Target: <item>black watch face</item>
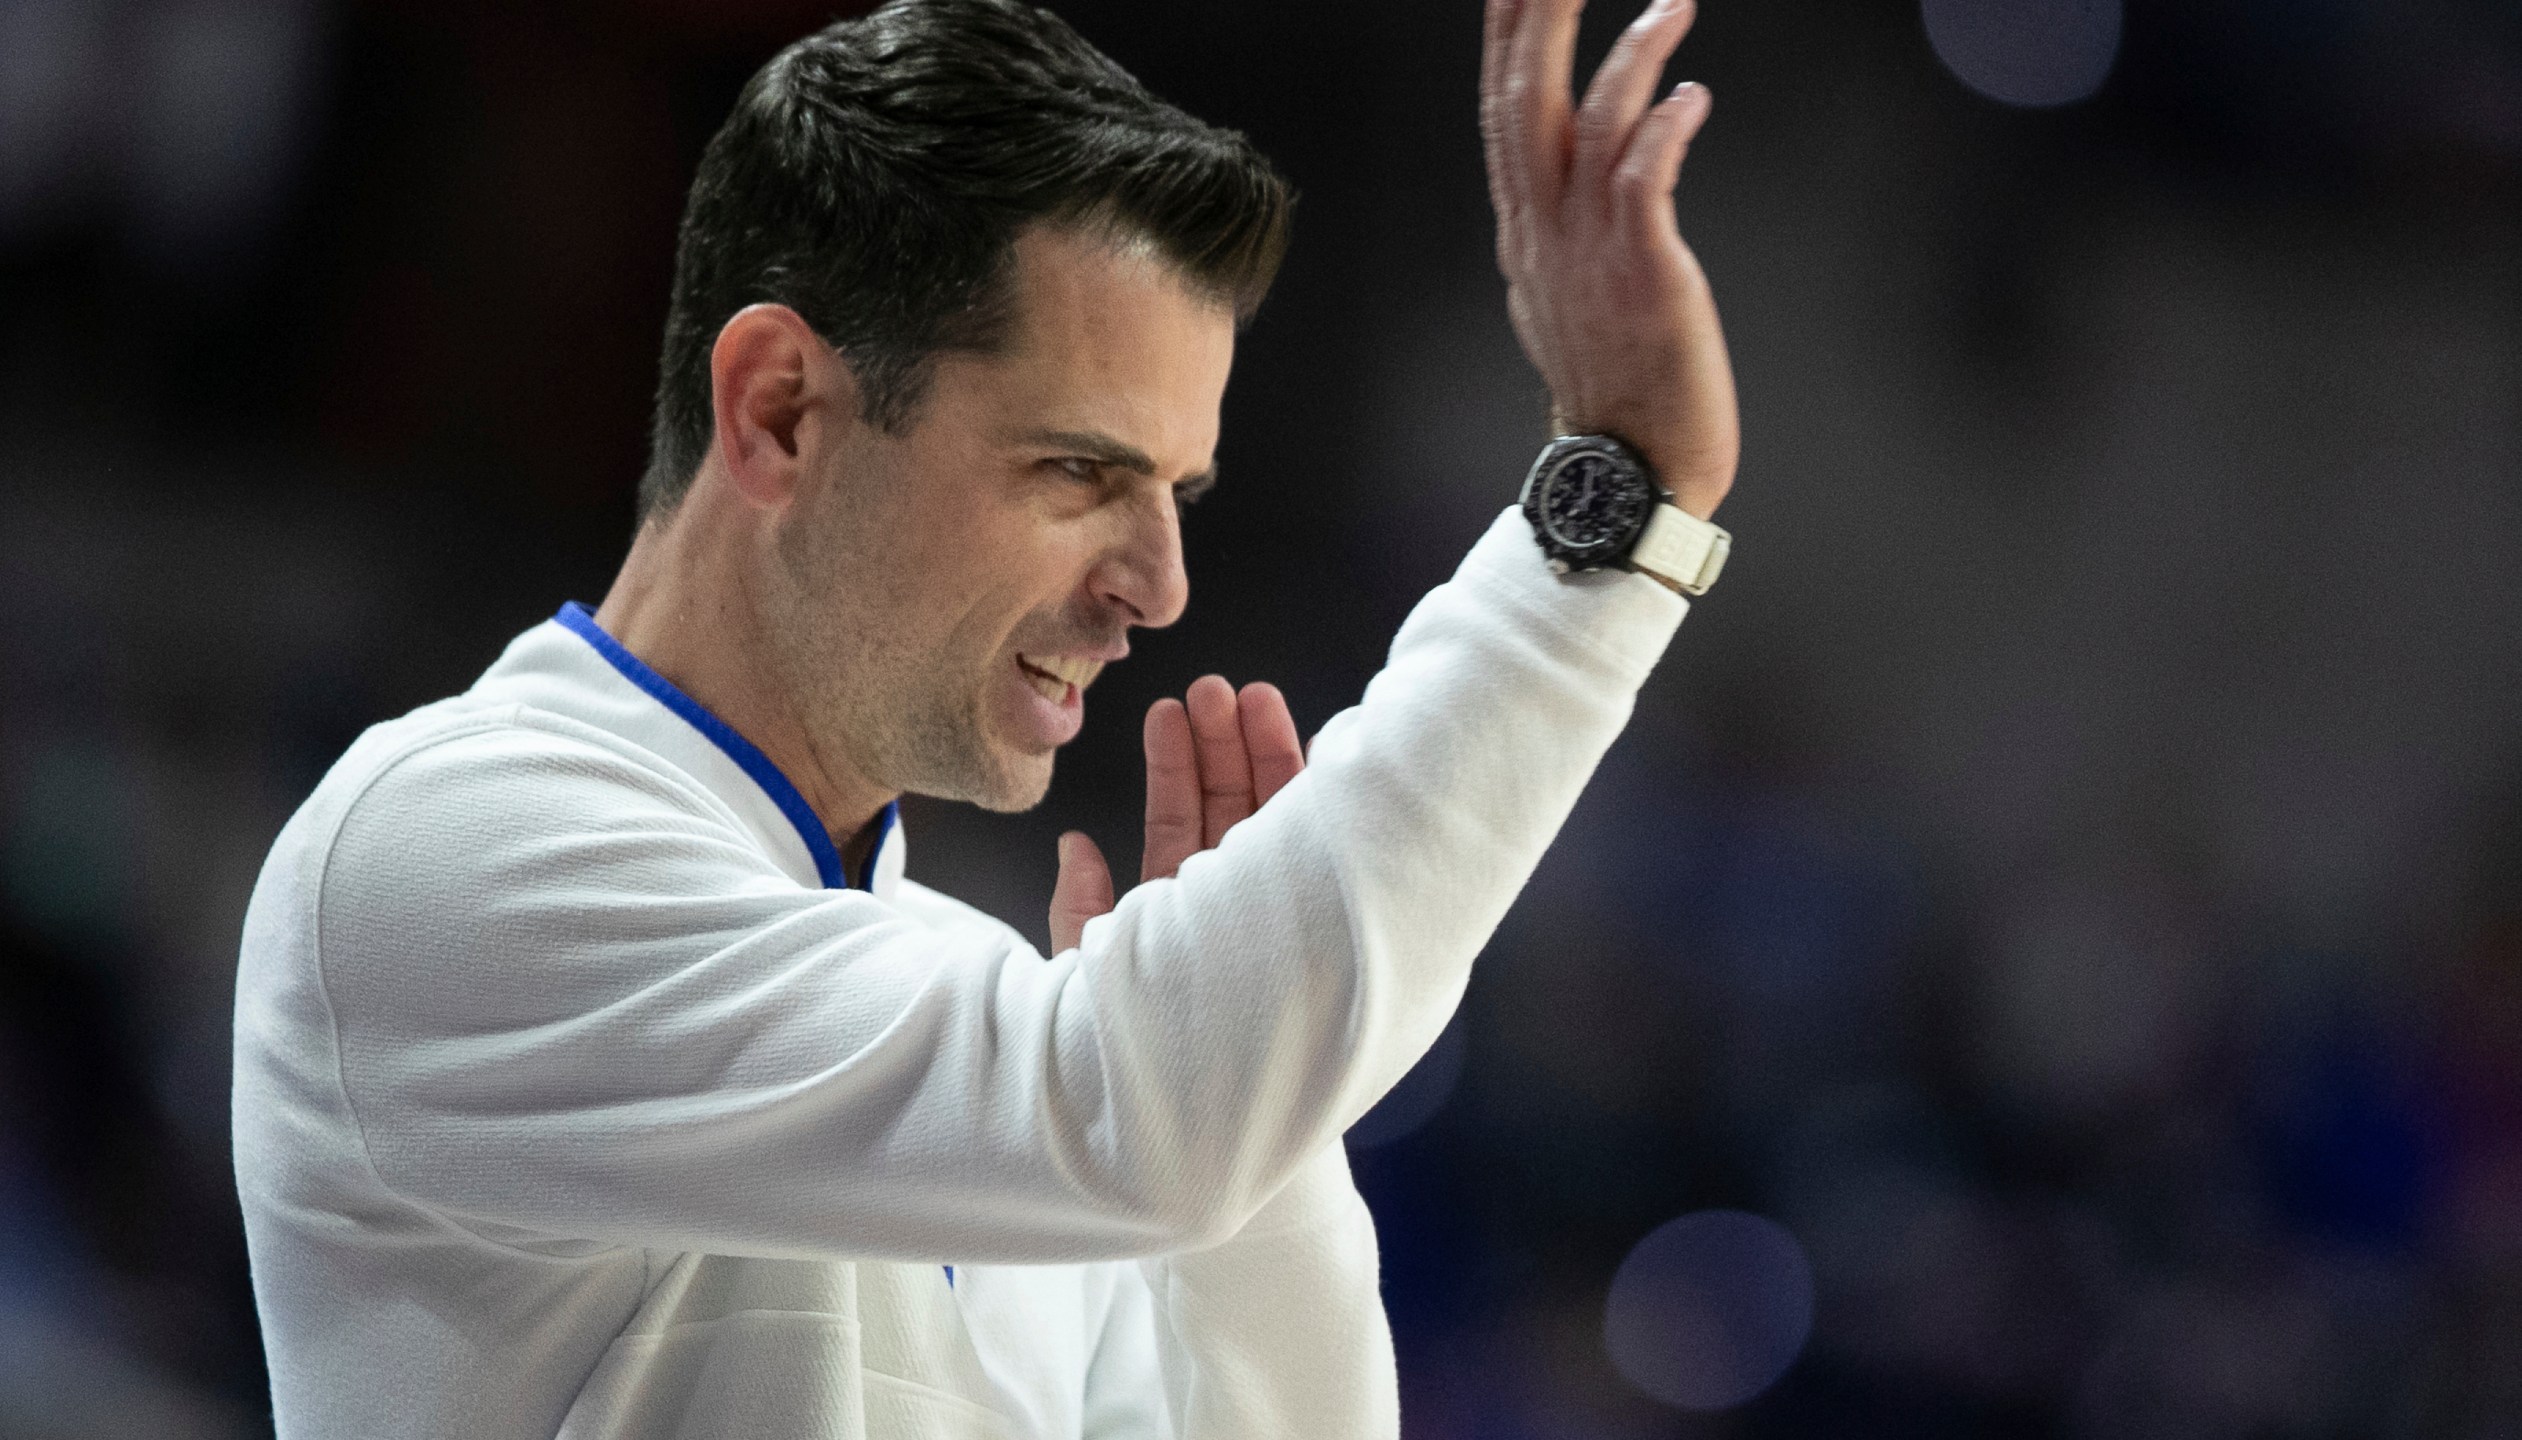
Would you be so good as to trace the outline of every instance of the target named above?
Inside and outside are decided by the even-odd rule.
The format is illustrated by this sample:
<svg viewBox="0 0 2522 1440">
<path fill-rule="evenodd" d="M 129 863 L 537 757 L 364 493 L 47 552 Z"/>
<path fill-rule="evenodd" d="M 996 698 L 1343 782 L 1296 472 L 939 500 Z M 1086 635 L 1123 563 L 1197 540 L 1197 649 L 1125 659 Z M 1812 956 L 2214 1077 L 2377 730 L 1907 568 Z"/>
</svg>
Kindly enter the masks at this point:
<svg viewBox="0 0 2522 1440">
<path fill-rule="evenodd" d="M 1580 451 L 1559 462 L 1543 479 L 1534 499 L 1534 518 L 1547 539 L 1571 559 L 1606 560 L 1623 556 L 1646 523 L 1653 500 L 1650 482 L 1637 470 L 1600 451 Z"/>
</svg>

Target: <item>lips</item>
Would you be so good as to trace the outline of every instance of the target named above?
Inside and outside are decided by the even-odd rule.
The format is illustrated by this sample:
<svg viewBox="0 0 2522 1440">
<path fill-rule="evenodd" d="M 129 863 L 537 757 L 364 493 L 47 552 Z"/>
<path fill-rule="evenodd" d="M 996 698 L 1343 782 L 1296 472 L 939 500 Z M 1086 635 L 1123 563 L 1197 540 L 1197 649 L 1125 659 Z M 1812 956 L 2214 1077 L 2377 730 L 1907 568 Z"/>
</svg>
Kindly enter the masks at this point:
<svg viewBox="0 0 2522 1440">
<path fill-rule="evenodd" d="M 1067 699 L 1073 686 L 1079 693 L 1091 684 L 1103 667 L 1103 662 L 1090 659 L 1059 656 L 1033 656 L 1018 654 L 1017 662 L 1028 683 L 1048 700 L 1057 705 Z"/>
</svg>

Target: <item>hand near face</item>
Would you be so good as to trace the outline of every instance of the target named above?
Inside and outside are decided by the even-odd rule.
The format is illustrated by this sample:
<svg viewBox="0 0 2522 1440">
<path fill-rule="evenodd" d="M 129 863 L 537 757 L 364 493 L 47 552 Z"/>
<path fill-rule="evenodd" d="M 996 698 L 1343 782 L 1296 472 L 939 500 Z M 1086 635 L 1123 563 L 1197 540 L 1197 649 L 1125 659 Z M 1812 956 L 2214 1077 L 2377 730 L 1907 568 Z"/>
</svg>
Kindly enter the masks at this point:
<svg viewBox="0 0 2522 1440">
<path fill-rule="evenodd" d="M 1227 830 L 1266 803 L 1304 767 L 1304 753 L 1283 695 L 1272 685 L 1256 682 L 1237 690 L 1213 674 L 1195 681 L 1184 701 L 1160 700 L 1149 710 L 1143 735 L 1148 773 L 1142 882 L 1172 876 L 1190 855 L 1217 845 Z M 1084 833 L 1072 831 L 1059 838 L 1059 873 L 1049 913 L 1054 954 L 1078 945 L 1085 922 L 1114 908 L 1116 897 L 1110 870 L 1098 847 Z"/>
<path fill-rule="evenodd" d="M 1711 110 L 1706 88 L 1686 83 L 1658 102 L 1653 93 L 1663 66 L 1695 19 L 1696 0 L 1656 0 L 1621 36 L 1578 104 L 1571 99 L 1573 53 L 1584 0 L 1487 0 L 1481 110 L 1501 269 L 1508 282 L 1510 317 L 1523 348 L 1547 381 L 1563 432 L 1615 434 L 1640 450 L 1685 510 L 1706 519 L 1731 487 L 1740 448 L 1730 362 L 1707 279 L 1678 229 L 1672 197 L 1686 149 Z"/>
</svg>

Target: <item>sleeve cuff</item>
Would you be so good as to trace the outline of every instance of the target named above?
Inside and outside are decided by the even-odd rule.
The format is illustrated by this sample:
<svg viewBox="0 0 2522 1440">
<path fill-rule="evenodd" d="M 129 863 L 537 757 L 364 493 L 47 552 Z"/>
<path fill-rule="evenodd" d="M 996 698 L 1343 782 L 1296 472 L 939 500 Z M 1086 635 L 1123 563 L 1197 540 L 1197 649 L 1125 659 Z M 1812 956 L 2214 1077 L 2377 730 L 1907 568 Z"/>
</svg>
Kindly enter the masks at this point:
<svg viewBox="0 0 2522 1440">
<path fill-rule="evenodd" d="M 1456 578 L 1483 591 L 1512 600 L 1518 610 L 1549 628 L 1557 637 L 1592 649 L 1624 670 L 1641 678 L 1657 662 L 1689 608 L 1689 601 L 1641 572 L 1611 569 L 1560 574 L 1549 568 L 1520 509 L 1509 505 L 1468 553 Z"/>
</svg>

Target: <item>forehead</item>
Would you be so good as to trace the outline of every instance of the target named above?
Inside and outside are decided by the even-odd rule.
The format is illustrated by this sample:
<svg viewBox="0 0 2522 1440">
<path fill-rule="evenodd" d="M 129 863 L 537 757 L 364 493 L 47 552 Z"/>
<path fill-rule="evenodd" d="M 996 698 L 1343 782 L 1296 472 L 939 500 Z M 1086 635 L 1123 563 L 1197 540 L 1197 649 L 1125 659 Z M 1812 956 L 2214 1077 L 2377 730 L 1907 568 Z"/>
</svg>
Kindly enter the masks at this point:
<svg viewBox="0 0 2522 1440">
<path fill-rule="evenodd" d="M 1007 423 L 1106 432 L 1162 458 L 1187 449 L 1203 453 L 1180 458 L 1201 469 L 1214 443 L 1217 413 L 1233 355 L 1234 317 L 1229 306 L 1197 292 L 1151 246 L 1074 228 L 1034 226 L 1016 240 L 1012 324 L 1003 348 L 989 356 L 952 357 L 944 368 L 964 372 L 956 377 L 1004 412 Z"/>
</svg>

